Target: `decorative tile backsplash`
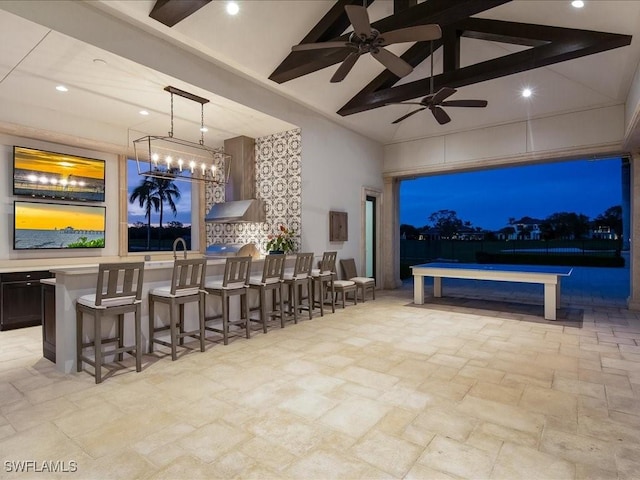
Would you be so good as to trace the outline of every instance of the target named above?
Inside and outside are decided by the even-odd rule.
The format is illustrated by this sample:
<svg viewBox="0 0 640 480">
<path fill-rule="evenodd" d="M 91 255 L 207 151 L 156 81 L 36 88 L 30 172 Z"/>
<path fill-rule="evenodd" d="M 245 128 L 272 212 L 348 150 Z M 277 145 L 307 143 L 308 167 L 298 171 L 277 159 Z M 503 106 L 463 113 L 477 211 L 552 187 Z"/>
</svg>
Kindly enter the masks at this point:
<svg viewBox="0 0 640 480">
<path fill-rule="evenodd" d="M 207 246 L 213 243 L 255 243 L 262 252 L 266 253 L 267 236 L 278 232 L 281 224 L 295 231 L 294 239 L 298 248 L 300 247 L 301 221 L 301 133 L 300 128 L 276 134 L 257 138 L 255 147 L 256 167 L 256 196 L 264 202 L 266 210 L 266 223 L 206 223 Z M 224 186 L 216 185 L 206 185 L 206 212 L 215 203 L 224 201 Z"/>
</svg>

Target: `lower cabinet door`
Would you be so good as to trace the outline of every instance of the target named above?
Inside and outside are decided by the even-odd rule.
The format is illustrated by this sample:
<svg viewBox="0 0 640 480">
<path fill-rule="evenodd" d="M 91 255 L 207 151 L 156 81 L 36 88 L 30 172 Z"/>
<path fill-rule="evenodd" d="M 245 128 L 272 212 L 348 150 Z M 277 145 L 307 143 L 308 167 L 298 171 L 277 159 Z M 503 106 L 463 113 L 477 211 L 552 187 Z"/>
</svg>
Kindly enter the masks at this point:
<svg viewBox="0 0 640 480">
<path fill-rule="evenodd" d="M 38 279 L 31 281 L 9 282 L 3 282 L 0 287 L 2 298 L 2 321 L 0 327 L 1 330 L 6 330 L 38 325 L 41 323 L 41 285 Z"/>
</svg>

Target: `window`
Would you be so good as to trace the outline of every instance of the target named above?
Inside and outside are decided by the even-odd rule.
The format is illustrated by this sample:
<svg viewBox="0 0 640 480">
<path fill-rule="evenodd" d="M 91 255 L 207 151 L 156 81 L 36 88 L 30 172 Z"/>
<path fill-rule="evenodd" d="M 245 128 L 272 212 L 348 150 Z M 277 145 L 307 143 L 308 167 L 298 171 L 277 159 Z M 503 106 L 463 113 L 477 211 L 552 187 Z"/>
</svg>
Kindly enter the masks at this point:
<svg viewBox="0 0 640 480">
<path fill-rule="evenodd" d="M 136 161 L 132 159 L 127 159 L 127 202 L 128 252 L 161 251 L 171 251 L 175 238 L 182 237 L 186 241 L 187 249 L 191 249 L 192 203 L 192 184 L 187 182 L 140 176 L 137 169 Z"/>
</svg>

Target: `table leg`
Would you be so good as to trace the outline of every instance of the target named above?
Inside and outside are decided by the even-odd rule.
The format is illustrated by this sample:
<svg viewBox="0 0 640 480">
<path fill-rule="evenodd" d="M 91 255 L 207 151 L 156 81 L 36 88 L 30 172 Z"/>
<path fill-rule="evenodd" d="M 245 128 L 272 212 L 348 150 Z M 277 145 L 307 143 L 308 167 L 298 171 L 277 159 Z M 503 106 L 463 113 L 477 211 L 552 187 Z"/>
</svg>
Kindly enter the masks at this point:
<svg viewBox="0 0 640 480">
<path fill-rule="evenodd" d="M 414 304 L 418 304 L 420 305 L 424 304 L 424 276 L 415 274 L 414 277 Z"/>
<path fill-rule="evenodd" d="M 436 298 L 442 297 L 442 277 L 434 277 L 433 282 L 434 280 L 434 297 L 438 297 Z"/>
<path fill-rule="evenodd" d="M 557 288 L 559 284 L 545 283 L 544 286 L 544 315 L 545 319 L 550 320 L 556 320 L 557 296 L 556 298 Z"/>
</svg>

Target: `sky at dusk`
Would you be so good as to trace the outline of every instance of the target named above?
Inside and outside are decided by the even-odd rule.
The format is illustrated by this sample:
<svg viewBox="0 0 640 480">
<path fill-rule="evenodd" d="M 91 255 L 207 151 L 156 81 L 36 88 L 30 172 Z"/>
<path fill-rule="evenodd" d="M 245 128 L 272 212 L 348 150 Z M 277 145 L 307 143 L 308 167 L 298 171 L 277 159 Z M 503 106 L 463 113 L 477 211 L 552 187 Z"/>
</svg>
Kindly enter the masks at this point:
<svg viewBox="0 0 640 480">
<path fill-rule="evenodd" d="M 191 225 L 191 204 L 190 200 L 191 194 L 191 183 L 186 181 L 176 181 L 174 184 L 180 191 L 182 202 L 176 202 L 177 213 L 176 217 L 166 204 L 163 214 L 163 226 L 172 221 L 178 221 L 186 225 Z M 144 181 L 145 177 L 139 175 L 136 161 L 129 159 L 127 168 L 128 198 L 137 186 Z M 128 222 L 130 225 L 138 222 L 147 223 L 144 207 L 140 207 L 138 201 L 134 203 L 128 203 Z M 159 220 L 159 214 L 153 211 L 151 219 L 152 225 L 157 225 Z"/>
<path fill-rule="evenodd" d="M 432 213 L 446 209 L 456 211 L 459 219 L 471 222 L 473 226 L 491 230 L 498 230 L 508 225 L 509 218 L 519 219 L 526 216 L 542 220 L 555 212 L 573 212 L 583 214 L 593 219 L 610 207 L 621 204 L 621 158 L 590 161 L 585 160 L 562 162 L 424 177 L 402 181 L 400 188 L 400 223 L 421 227 L 430 223 L 428 218 Z"/>
</svg>

